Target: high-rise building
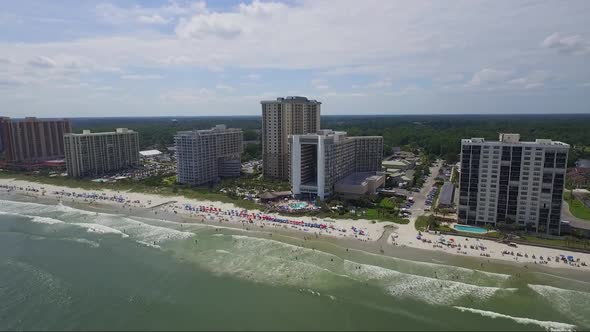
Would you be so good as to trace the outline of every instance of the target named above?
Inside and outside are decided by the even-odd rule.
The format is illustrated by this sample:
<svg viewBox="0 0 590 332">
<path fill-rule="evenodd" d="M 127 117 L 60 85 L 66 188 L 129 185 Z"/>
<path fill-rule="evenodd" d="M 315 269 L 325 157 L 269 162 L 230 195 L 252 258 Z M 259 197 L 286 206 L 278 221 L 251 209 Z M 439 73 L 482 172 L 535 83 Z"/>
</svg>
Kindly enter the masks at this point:
<svg viewBox="0 0 590 332">
<path fill-rule="evenodd" d="M 71 132 L 71 125 L 68 119 L 48 119 L 42 120 L 32 117 L 28 117 L 24 119 L 12 119 L 5 117 L 0 119 L 0 148 L 4 153 L 4 160 L 9 163 L 19 164 L 20 163 L 32 163 L 36 162 L 62 158 L 64 157 L 64 150 L 63 135 Z"/>
<path fill-rule="evenodd" d="M 132 130 L 125 128 L 117 128 L 115 132 L 107 132 L 91 133 L 90 130 L 85 130 L 80 134 L 71 133 L 64 136 L 64 141 L 67 171 L 68 175 L 73 177 L 94 176 L 103 174 L 109 172 L 131 168 L 139 165 L 139 142 L 138 133 Z"/>
<path fill-rule="evenodd" d="M 375 173 L 381 169 L 381 163 L 383 155 L 383 138 L 379 136 L 348 137 L 345 132 L 335 132 L 331 130 L 321 130 L 314 134 L 292 135 L 289 139 L 291 168 L 290 179 L 293 195 L 311 194 L 323 199 L 333 194 L 338 182 L 356 173 L 357 175 L 347 183 L 342 183 L 340 187 L 349 189 L 356 184 L 362 184 L 366 178 L 368 182 L 375 180 L 380 183 L 384 181 L 384 176 Z M 373 176 L 380 176 L 379 180 Z M 360 177 L 360 172 L 365 177 Z"/>
<path fill-rule="evenodd" d="M 493 224 L 491 225 L 503 224 L 538 232 L 556 235 L 560 234 L 562 199 L 567 162 L 569 145 L 564 143 L 547 139 L 538 139 L 533 142 L 522 142 L 519 134 L 500 134 L 499 141 L 486 141 L 482 138 L 462 139 L 458 221 L 463 224 L 478 225 Z"/>
<path fill-rule="evenodd" d="M 289 161 L 288 138 L 291 135 L 314 133 L 320 130 L 320 110 L 321 102 L 314 100 L 310 100 L 305 97 L 299 97 L 276 98 L 278 100 L 262 101 L 262 142 L 263 176 L 269 178 L 283 180 L 288 180 L 289 176 Z"/>
<path fill-rule="evenodd" d="M 226 128 L 225 125 L 218 125 L 211 129 L 186 131 L 178 132 L 175 138 L 177 165 L 177 181 L 182 184 L 199 185 L 216 181 L 221 177 L 236 177 L 240 175 L 241 165 L 240 157 L 243 150 L 243 133 L 241 129 L 231 128 Z"/>
</svg>

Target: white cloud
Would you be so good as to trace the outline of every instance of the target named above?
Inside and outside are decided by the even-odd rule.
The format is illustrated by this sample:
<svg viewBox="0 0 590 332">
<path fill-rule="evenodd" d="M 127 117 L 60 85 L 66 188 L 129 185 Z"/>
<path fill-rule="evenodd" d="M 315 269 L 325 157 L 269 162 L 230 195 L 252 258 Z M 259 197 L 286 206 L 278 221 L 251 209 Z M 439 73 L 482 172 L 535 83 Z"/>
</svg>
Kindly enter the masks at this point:
<svg viewBox="0 0 590 332">
<path fill-rule="evenodd" d="M 534 70 L 526 75 L 510 80 L 508 83 L 514 86 L 526 89 L 534 89 L 544 87 L 545 83 L 550 81 L 554 79 L 554 77 L 545 71 L 541 70 Z"/>
<path fill-rule="evenodd" d="M 465 78 L 464 74 L 458 73 L 451 73 L 453 74 L 448 74 L 434 78 L 433 81 L 437 83 L 456 83 L 464 80 Z"/>
<path fill-rule="evenodd" d="M 158 79 L 143 75 L 133 75 L 138 67 L 161 74 L 170 87 L 184 86 L 188 91 L 176 91 L 168 96 L 183 99 L 213 97 L 191 87 L 193 83 L 187 80 L 172 81 L 178 72 L 199 76 L 204 70 L 222 72 L 224 76 L 208 73 L 212 82 L 221 81 L 237 90 L 230 97 L 258 96 L 261 92 L 283 88 L 272 97 L 284 95 L 290 90 L 302 90 L 303 95 L 313 93 L 352 96 L 359 102 L 379 101 L 378 107 L 388 104 L 385 97 L 412 93 L 412 88 L 393 90 L 398 86 L 413 82 L 433 82 L 421 85 L 421 89 L 455 94 L 457 103 L 466 98 L 475 98 L 475 92 L 521 90 L 549 87 L 558 81 L 531 75 L 537 69 L 559 74 L 559 85 L 566 88 L 590 81 L 590 69 L 584 56 L 565 57 L 560 54 L 583 54 L 590 34 L 585 2 L 539 2 L 534 5 L 497 1 L 482 2 L 466 1 L 405 1 L 301 0 L 278 3 L 245 0 L 240 4 L 228 9 L 214 2 L 208 8 L 204 2 L 177 1 L 154 7 L 124 5 L 120 1 L 98 5 L 92 17 L 81 17 L 67 29 L 40 31 L 33 40 L 14 42 L 20 35 L 0 41 L 1 56 L 11 63 L 0 61 L 0 74 L 49 91 L 52 84 L 75 85 L 77 80 L 117 86 L 116 79 Z M 130 99 L 145 103 L 147 91 L 118 89 Z M 224 102 L 223 91 L 214 85 L 209 87 L 219 102 Z M 353 92 L 335 91 L 335 86 L 354 86 Z M 30 93 L 27 87 L 17 87 L 22 94 Z M 309 83 L 320 76 L 325 82 Z M 439 109 L 439 103 L 430 101 L 432 108 Z M 342 111 L 353 107 L 352 103 L 343 105 Z M 95 75 L 99 72 L 113 72 L 117 74 Z M 165 29 L 155 23 L 166 21 Z M 105 22 L 113 24 L 103 30 Z M 417 109 L 428 109 L 426 104 Z"/>
<path fill-rule="evenodd" d="M 137 18 L 138 23 L 149 24 L 167 24 L 169 21 L 158 14 L 153 14 L 151 15 L 142 15 Z"/>
<path fill-rule="evenodd" d="M 36 56 L 36 57 L 28 61 L 28 64 L 35 67 L 47 69 L 56 67 L 57 65 L 53 59 L 43 56 Z"/>
<path fill-rule="evenodd" d="M 16 87 L 24 84 L 25 83 L 21 80 L 17 78 L 11 77 L 0 77 L 0 88 L 5 87 Z"/>
<path fill-rule="evenodd" d="M 422 90 L 418 87 L 413 85 L 409 86 L 408 86 L 396 91 L 388 92 L 385 93 L 386 95 L 398 97 L 403 96 L 414 93 L 420 90 Z"/>
<path fill-rule="evenodd" d="M 246 75 L 246 78 L 250 80 L 259 80 L 261 79 L 261 75 L 260 74 L 252 73 L 254 74 L 250 74 Z"/>
<path fill-rule="evenodd" d="M 155 74 L 143 74 L 145 75 L 139 74 L 127 74 L 121 76 L 121 79 L 128 80 L 158 80 L 163 78 L 163 76 Z"/>
<path fill-rule="evenodd" d="M 112 91 L 114 88 L 111 86 L 98 86 L 100 87 L 96 87 L 95 90 L 100 91 Z"/>
<path fill-rule="evenodd" d="M 393 80 L 390 78 L 385 78 L 368 84 L 366 87 L 366 88 L 373 89 L 379 89 L 388 87 L 392 86 L 392 84 Z"/>
<path fill-rule="evenodd" d="M 224 84 L 217 84 L 215 88 L 218 90 L 219 90 L 227 92 L 231 92 L 235 91 L 235 87 L 234 89 L 232 86 Z"/>
<path fill-rule="evenodd" d="M 331 92 L 327 92 L 321 95 L 321 97 L 364 97 L 368 96 L 368 94 L 361 92 L 343 92 L 329 91 Z"/>
<path fill-rule="evenodd" d="M 179 89 L 166 92 L 160 95 L 160 100 L 167 103 L 182 104 L 192 104 L 210 101 L 216 98 L 215 91 L 205 88 L 198 89 Z"/>
<path fill-rule="evenodd" d="M 484 68 L 474 74 L 472 78 L 467 85 L 472 87 L 502 83 L 506 82 L 509 78 L 513 76 L 513 71 L 511 70 L 500 69 L 488 68 Z"/>
<path fill-rule="evenodd" d="M 177 35 L 182 38 L 193 38 L 200 39 L 208 37 L 216 37 L 226 39 L 230 39 L 238 36 L 243 31 L 238 22 L 239 16 L 232 14 L 221 14 L 213 13 L 209 14 L 196 16 L 190 19 L 191 20 L 182 19 L 175 30 Z M 227 15 L 232 15 L 235 19 L 227 19 Z"/>
<path fill-rule="evenodd" d="M 544 39 L 541 45 L 546 48 L 555 49 L 560 53 L 569 54 L 585 54 L 590 52 L 590 45 L 588 42 L 584 41 L 582 37 L 578 35 L 565 36 L 561 36 L 559 33 L 555 32 Z"/>
<path fill-rule="evenodd" d="M 311 85 L 316 89 L 321 90 L 325 90 L 330 89 L 330 86 L 325 79 L 314 79 L 311 81 Z"/>
<path fill-rule="evenodd" d="M 183 16 L 192 15 L 206 11 L 206 3 L 201 1 L 190 3 L 184 3 L 180 4 L 175 1 L 169 1 L 166 5 L 158 7 L 144 7 L 137 5 L 129 8 L 119 7 L 111 3 L 102 3 L 96 6 L 96 14 L 104 21 L 111 24 L 127 24 L 131 22 L 135 22 L 143 24 L 155 24 L 159 25 L 171 23 L 178 18 Z"/>
</svg>

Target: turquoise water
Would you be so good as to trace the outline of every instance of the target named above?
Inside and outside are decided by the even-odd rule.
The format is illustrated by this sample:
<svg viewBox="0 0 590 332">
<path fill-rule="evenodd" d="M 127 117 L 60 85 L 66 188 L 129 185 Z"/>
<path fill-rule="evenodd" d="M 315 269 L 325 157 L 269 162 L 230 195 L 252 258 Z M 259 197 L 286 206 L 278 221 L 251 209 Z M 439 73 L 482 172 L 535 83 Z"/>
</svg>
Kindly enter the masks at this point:
<svg viewBox="0 0 590 332">
<path fill-rule="evenodd" d="M 456 224 L 455 226 L 454 224 L 454 228 L 459 231 L 475 233 L 487 233 L 487 230 L 483 228 L 479 227 L 469 226 L 464 225 L 460 225 Z"/>
<path fill-rule="evenodd" d="M 328 243 L 313 242 L 313 247 L 301 240 L 283 236 L 208 227 L 204 225 L 184 225 L 156 219 L 94 213 L 68 207 L 0 200 L 0 330 L 345 330 L 582 330 L 590 328 L 590 283 L 538 273 L 528 273 L 521 268 L 488 264 L 488 270 L 416 261 L 407 255 L 402 258 L 389 257 L 350 250 Z"/>
<path fill-rule="evenodd" d="M 307 207 L 308 205 L 307 203 L 303 202 L 298 202 L 296 203 L 289 204 L 292 209 L 303 209 Z"/>
</svg>

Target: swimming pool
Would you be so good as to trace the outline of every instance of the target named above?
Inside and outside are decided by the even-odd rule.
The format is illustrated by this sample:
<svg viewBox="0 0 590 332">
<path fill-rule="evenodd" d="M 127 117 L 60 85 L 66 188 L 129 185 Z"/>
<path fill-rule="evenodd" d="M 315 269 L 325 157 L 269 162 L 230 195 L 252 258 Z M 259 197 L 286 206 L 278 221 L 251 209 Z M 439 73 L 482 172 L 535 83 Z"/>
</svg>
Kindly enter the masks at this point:
<svg viewBox="0 0 590 332">
<path fill-rule="evenodd" d="M 487 233 L 487 230 L 483 228 L 479 227 L 463 225 L 456 224 L 455 226 L 454 224 L 454 229 L 458 231 L 464 232 L 479 233 Z"/>
<path fill-rule="evenodd" d="M 308 204 L 309 203 L 303 202 L 296 202 L 298 203 L 293 203 L 288 205 L 293 209 L 302 209 L 307 208 Z"/>
</svg>

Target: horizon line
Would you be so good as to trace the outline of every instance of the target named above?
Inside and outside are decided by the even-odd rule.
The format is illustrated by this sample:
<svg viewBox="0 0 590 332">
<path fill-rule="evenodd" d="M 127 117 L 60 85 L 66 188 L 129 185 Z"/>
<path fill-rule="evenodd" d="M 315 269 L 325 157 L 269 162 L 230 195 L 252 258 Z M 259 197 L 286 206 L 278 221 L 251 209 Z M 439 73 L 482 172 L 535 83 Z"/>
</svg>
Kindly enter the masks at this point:
<svg viewBox="0 0 590 332">
<path fill-rule="evenodd" d="M 578 116 L 590 116 L 590 112 L 586 113 L 485 113 L 481 114 L 475 113 L 447 113 L 441 114 L 437 113 L 419 114 L 403 113 L 405 114 L 384 114 L 380 113 L 372 114 L 362 114 L 358 113 L 354 114 L 323 114 L 320 116 L 368 116 L 372 117 L 387 116 L 465 116 L 515 116 L 556 115 L 569 116 L 573 115 Z M 196 118 L 200 117 L 205 118 L 236 117 L 260 117 L 261 115 L 252 114 L 246 115 L 233 115 L 171 115 L 167 116 L 153 115 L 131 115 L 109 116 L 56 116 L 52 117 L 34 116 L 15 117 L 5 116 L 12 119 L 23 119 L 32 117 L 40 119 L 93 119 L 116 118 Z"/>
</svg>

